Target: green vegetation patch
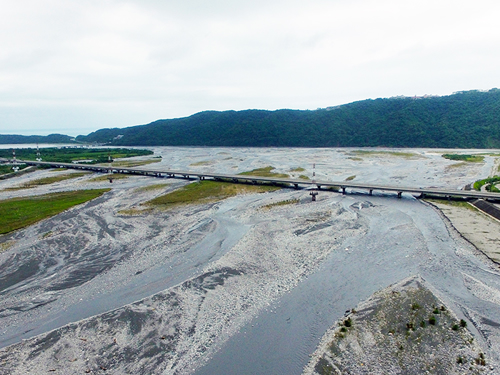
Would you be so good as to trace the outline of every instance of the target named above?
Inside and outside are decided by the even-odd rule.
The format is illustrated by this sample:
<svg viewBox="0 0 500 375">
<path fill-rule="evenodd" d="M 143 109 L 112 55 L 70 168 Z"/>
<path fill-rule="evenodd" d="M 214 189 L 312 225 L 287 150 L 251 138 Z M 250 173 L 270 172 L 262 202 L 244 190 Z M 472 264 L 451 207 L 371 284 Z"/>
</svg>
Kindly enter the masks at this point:
<svg viewBox="0 0 500 375">
<path fill-rule="evenodd" d="M 78 178 L 90 174 L 87 172 L 79 172 L 77 173 L 65 174 L 63 175 L 47 177 L 27 182 L 17 187 L 5 188 L 4 191 L 20 190 L 25 189 L 34 188 L 38 186 L 47 185 L 57 182 L 63 181 L 65 180 Z"/>
<path fill-rule="evenodd" d="M 161 208 L 169 208 L 180 205 L 207 203 L 222 200 L 239 194 L 250 193 L 259 193 L 278 190 L 278 187 L 263 185 L 255 185 L 235 184 L 233 183 L 205 180 L 192 183 L 172 192 L 149 201 L 143 205 L 154 206 Z"/>
<path fill-rule="evenodd" d="M 304 180 L 309 180 L 311 179 L 307 176 L 305 175 L 301 175 L 297 178 Z"/>
<path fill-rule="evenodd" d="M 267 166 L 267 167 L 260 168 L 245 172 L 239 173 L 239 175 L 247 175 L 265 177 L 288 178 L 291 177 L 287 174 L 277 173 L 271 171 L 275 169 L 275 168 L 271 166 Z"/>
<path fill-rule="evenodd" d="M 190 166 L 205 166 L 213 164 L 213 162 L 211 161 L 201 161 L 197 162 L 190 164 Z"/>
<path fill-rule="evenodd" d="M 16 241 L 5 241 L 7 242 L 0 243 L 0 253 L 7 250 L 13 246 L 14 246 L 15 242 Z"/>
<path fill-rule="evenodd" d="M 66 171 L 69 169 L 65 168 L 53 168 L 55 169 L 51 169 L 50 172 L 59 172 Z"/>
<path fill-rule="evenodd" d="M 161 159 L 157 159 L 141 160 L 122 160 L 113 162 L 110 164 L 114 167 L 122 167 L 127 168 L 141 166 L 147 165 L 155 163 L 161 162 Z"/>
<path fill-rule="evenodd" d="M 114 180 L 125 179 L 130 177 L 130 175 L 117 173 L 113 173 L 115 174 L 106 174 L 99 176 L 93 178 L 88 181 L 93 182 L 99 182 L 108 180 L 111 178 Z"/>
<path fill-rule="evenodd" d="M 494 192 L 498 192 L 498 189 L 493 186 L 497 183 L 500 182 L 500 176 L 495 176 L 488 178 L 480 180 L 479 180 L 475 182 L 474 181 L 473 188 L 479 192 L 484 185 L 490 185 L 486 187 L 486 190 Z"/>
<path fill-rule="evenodd" d="M 461 357 L 463 362 L 480 364 L 467 373 L 478 374 L 483 370 L 480 366 L 484 366 L 487 362 L 479 347 L 474 344 L 472 335 L 466 328 L 466 322 L 459 321 L 425 285 L 420 278 L 406 279 L 397 285 L 377 293 L 364 303 L 360 304 L 356 310 L 338 322 L 330 331 L 327 342 L 312 364 L 317 373 L 322 374 L 394 373 L 415 374 L 425 373 L 430 368 L 439 368 L 440 373 L 461 373 L 465 371 L 457 361 L 457 357 Z M 390 358 L 390 361 L 374 361 L 373 358 Z"/>
<path fill-rule="evenodd" d="M 499 193 L 500 193 L 500 188 L 499 190 L 495 184 L 491 184 L 487 186 L 486 185 L 486 190 L 490 192 Z"/>
<path fill-rule="evenodd" d="M 458 163 L 452 164 L 445 167 L 445 171 L 447 172 L 453 170 L 459 169 L 465 167 L 469 165 L 467 162 L 460 162 Z"/>
<path fill-rule="evenodd" d="M 442 204 L 457 207 L 461 207 L 472 211 L 481 212 L 480 210 L 466 201 L 449 200 L 445 200 L 425 199 L 423 200 L 430 203 Z"/>
<path fill-rule="evenodd" d="M 40 153 L 43 161 L 50 162 L 61 162 L 70 163 L 74 161 L 84 160 L 88 160 L 91 164 L 108 162 L 110 156 L 113 161 L 113 159 L 149 155 L 153 154 L 154 151 L 137 149 L 113 148 L 93 148 L 71 147 L 52 148 L 40 148 Z M 37 148 L 20 148 L 16 150 L 16 156 L 18 160 L 36 160 L 37 156 Z M 0 152 L 0 158 L 12 158 L 12 149 L 2 149 Z"/>
<path fill-rule="evenodd" d="M 353 175 L 348 177 L 344 180 L 347 181 L 351 181 L 355 179 L 356 177 L 356 175 Z"/>
<path fill-rule="evenodd" d="M 292 205 L 297 204 L 301 201 L 298 199 L 288 199 L 290 200 L 285 200 L 269 204 L 262 206 L 263 209 L 270 209 L 274 207 L 282 206 L 287 205 Z"/>
<path fill-rule="evenodd" d="M 414 153 L 408 152 L 388 151 L 366 150 L 355 150 L 350 152 L 352 155 L 363 156 L 383 156 L 398 157 L 408 159 L 417 159 L 422 158 L 422 156 Z"/>
<path fill-rule="evenodd" d="M 82 190 L 48 194 L 30 197 L 16 198 L 0 201 L 0 234 L 4 234 L 33 224 L 46 218 L 56 215 L 65 210 L 98 197 L 111 189 L 96 189 L 94 190 Z"/>
<path fill-rule="evenodd" d="M 12 165 L 0 165 L 0 175 L 9 174 L 14 172 L 12 168 Z M 19 170 L 25 169 L 27 165 L 25 164 L 18 164 L 17 167 L 19 167 Z"/>
<path fill-rule="evenodd" d="M 157 184 L 141 187 L 136 189 L 135 191 L 138 192 L 145 192 L 150 191 L 163 189 L 168 186 L 169 186 L 169 184 L 163 183 L 159 184 Z"/>
<path fill-rule="evenodd" d="M 484 156 L 480 155 L 460 154 L 443 154 L 442 156 L 443 158 L 455 161 L 476 162 L 474 163 L 483 162 L 484 160 Z"/>
<path fill-rule="evenodd" d="M 301 167 L 296 167 L 298 168 L 294 168 L 289 171 L 291 172 L 301 172 L 305 171 L 305 169 Z"/>
</svg>

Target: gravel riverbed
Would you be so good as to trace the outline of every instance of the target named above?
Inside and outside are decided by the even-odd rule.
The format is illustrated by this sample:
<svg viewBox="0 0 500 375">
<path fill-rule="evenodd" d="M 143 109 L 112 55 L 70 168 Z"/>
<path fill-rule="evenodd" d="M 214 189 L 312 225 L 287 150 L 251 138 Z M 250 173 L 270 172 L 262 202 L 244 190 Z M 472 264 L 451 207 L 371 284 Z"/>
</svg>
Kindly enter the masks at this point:
<svg viewBox="0 0 500 375">
<path fill-rule="evenodd" d="M 91 175 L 42 187 L 0 193 L 0 199 L 74 189 L 112 187 L 104 196 L 29 227 L 1 237 L 4 251 L 0 253 L 0 374 L 18 374 L 51 372 L 63 374 L 86 373 L 183 374 L 301 374 L 326 332 L 348 311 L 381 290 L 409 277 L 422 277 L 455 316 L 468 322 L 468 329 L 488 360 L 488 366 L 498 369 L 500 346 L 500 279 L 497 266 L 456 232 L 436 209 L 407 195 L 400 199 L 390 194 L 355 192 L 347 195 L 322 191 L 314 203 L 306 190 L 284 189 L 276 192 L 236 196 L 220 202 L 132 216 L 123 213 L 156 196 L 184 185 L 187 181 L 134 176 L 112 182 L 91 182 Z M 379 152 L 361 155 L 350 149 L 270 149 L 170 148 L 153 148 L 163 159 L 153 169 L 186 169 L 236 173 L 271 165 L 279 172 L 312 176 L 312 161 L 317 179 L 341 180 L 354 175 L 358 181 L 425 186 L 461 187 L 489 173 L 496 159 L 488 156 L 484 163 L 460 165 L 442 158 L 437 150 L 411 150 L 411 156 Z M 50 174 L 67 172 L 40 171 L 0 182 L 0 190 Z M 269 204 L 296 199 L 299 203 L 277 206 Z M 164 182 L 165 186 L 149 190 L 140 188 Z"/>
</svg>

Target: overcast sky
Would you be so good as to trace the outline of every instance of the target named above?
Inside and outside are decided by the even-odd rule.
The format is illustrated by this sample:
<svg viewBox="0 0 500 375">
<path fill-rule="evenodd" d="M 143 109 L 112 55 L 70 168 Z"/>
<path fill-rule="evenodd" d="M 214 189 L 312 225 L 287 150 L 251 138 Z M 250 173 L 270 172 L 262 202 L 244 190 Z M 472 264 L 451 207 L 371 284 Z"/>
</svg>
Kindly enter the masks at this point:
<svg viewBox="0 0 500 375">
<path fill-rule="evenodd" d="M 203 110 L 280 109 L 314 109 L 366 99 L 402 95 L 448 95 L 461 90 L 500 88 L 500 1 L 496 0 L 300 0 L 129 0 L 0 0 L 0 134 L 87 134 L 100 128 L 129 126 L 148 123 L 158 119 L 184 117 Z"/>
</svg>

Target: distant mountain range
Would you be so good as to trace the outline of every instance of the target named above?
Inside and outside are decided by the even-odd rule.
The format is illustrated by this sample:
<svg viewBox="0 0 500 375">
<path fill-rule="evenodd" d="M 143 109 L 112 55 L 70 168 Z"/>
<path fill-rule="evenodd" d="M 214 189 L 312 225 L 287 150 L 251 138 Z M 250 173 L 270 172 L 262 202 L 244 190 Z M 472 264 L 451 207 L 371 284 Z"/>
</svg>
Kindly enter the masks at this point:
<svg viewBox="0 0 500 375">
<path fill-rule="evenodd" d="M 48 143 L 52 143 L 56 144 L 61 143 L 70 143 L 74 142 L 74 138 L 66 135 L 58 134 L 53 134 L 46 136 L 30 135 L 32 136 L 14 135 L 6 135 L 0 134 L 0 144 L 25 144 Z"/>
<path fill-rule="evenodd" d="M 462 91 L 449 96 L 397 97 L 385 99 L 365 100 L 339 106 L 314 110 L 293 110 L 285 109 L 273 111 L 257 110 L 229 111 L 206 111 L 184 118 L 159 120 L 149 124 L 124 128 L 102 129 L 85 136 L 77 136 L 76 141 L 80 142 L 122 146 L 213 146 L 280 147 L 364 147 L 368 146 L 401 147 L 478 148 L 500 148 L 500 89 L 494 89 L 487 91 Z M 0 135 L 0 143 L 13 143 L 4 141 L 4 136 Z"/>
</svg>

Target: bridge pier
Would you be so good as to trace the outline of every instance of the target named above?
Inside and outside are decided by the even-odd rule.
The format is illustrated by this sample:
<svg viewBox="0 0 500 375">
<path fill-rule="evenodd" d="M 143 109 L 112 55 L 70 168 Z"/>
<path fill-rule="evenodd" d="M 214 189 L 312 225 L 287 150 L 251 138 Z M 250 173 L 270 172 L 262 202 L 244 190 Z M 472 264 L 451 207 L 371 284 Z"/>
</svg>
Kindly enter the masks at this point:
<svg viewBox="0 0 500 375">
<path fill-rule="evenodd" d="M 238 182 L 246 181 L 247 183 L 257 184 L 261 183 L 257 176 L 248 176 L 244 178 L 236 175 L 212 174 L 206 176 L 196 173 L 192 177 L 188 172 L 184 172 L 168 170 L 163 171 L 151 170 L 138 170 L 130 168 L 113 167 L 102 165 L 95 165 L 53 162 L 49 162 L 22 160 L 16 162 L 21 162 L 31 166 L 47 166 L 53 168 L 65 168 L 77 170 L 84 170 L 91 171 L 95 173 L 107 173 L 111 176 L 115 173 L 182 179 L 191 179 L 196 178 L 202 180 L 209 179 L 217 181 L 231 181 L 234 179 Z M 462 191 L 448 189 L 428 188 L 413 188 L 409 187 L 406 189 L 400 186 L 388 186 L 365 184 L 367 185 L 358 184 L 354 189 L 363 189 L 373 196 L 373 190 L 389 191 L 392 193 L 396 192 L 398 198 L 402 198 L 402 192 L 411 194 L 420 198 L 436 197 L 437 199 L 448 200 L 461 198 L 476 199 L 480 198 L 495 201 L 500 201 L 500 194 L 488 192 L 477 192 L 466 189 Z M 266 183 L 281 186 L 286 186 L 290 188 L 300 189 L 299 185 L 308 185 L 312 187 L 317 186 L 318 191 L 322 186 L 314 179 L 310 181 L 300 181 L 296 179 L 283 180 L 282 179 L 265 178 L 261 180 Z M 342 188 L 342 194 L 346 195 L 347 185 L 342 186 L 339 181 L 338 183 L 323 181 L 327 188 L 339 192 Z M 0 163 L 10 162 L 10 159 L 0 158 Z"/>
</svg>

